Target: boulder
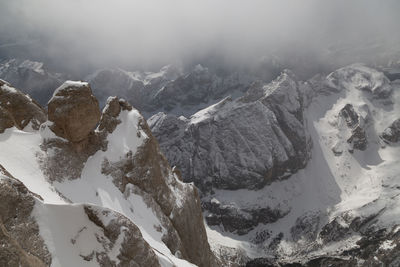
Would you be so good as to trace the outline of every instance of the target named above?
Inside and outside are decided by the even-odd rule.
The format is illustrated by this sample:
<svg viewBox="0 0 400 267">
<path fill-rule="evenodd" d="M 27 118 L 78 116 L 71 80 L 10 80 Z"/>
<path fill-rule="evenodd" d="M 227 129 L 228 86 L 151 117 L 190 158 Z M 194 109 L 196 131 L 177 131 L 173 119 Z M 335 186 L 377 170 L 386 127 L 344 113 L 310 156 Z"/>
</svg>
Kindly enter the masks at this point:
<svg viewBox="0 0 400 267">
<path fill-rule="evenodd" d="M 64 138 L 73 143 L 79 143 L 85 141 L 96 126 L 100 119 L 100 113 L 98 101 L 93 95 L 89 84 L 84 82 L 79 82 L 67 81 L 57 89 L 48 103 L 48 120 L 54 123 L 51 127 L 52 131 L 58 136 Z"/>
</svg>

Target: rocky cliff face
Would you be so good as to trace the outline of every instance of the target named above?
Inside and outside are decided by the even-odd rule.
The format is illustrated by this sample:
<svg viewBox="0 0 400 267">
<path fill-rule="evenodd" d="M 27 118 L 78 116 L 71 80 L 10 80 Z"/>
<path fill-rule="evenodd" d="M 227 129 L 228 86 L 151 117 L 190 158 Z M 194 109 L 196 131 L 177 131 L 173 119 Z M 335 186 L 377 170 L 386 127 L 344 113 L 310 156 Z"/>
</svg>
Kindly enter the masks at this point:
<svg viewBox="0 0 400 267">
<path fill-rule="evenodd" d="M 353 266 L 357 264 L 397 264 L 398 209 L 391 208 L 396 202 L 396 185 L 399 177 L 397 135 L 397 121 L 400 110 L 398 83 L 389 81 L 383 73 L 360 64 L 355 64 L 337 70 L 328 75 L 318 75 L 305 82 L 300 81 L 289 71 L 284 72 L 270 84 L 254 83 L 242 97 L 235 100 L 227 98 L 186 118 L 163 113 L 156 114 L 149 119 L 149 125 L 170 162 L 181 170 L 184 178 L 194 182 L 202 192 L 202 200 L 212 246 L 223 256 L 237 263 L 249 260 L 244 256 L 257 254 L 259 258 L 249 261 L 247 266 L 268 266 L 297 264 L 307 266 Z M 218 231 L 229 237 L 220 237 Z"/>
<path fill-rule="evenodd" d="M 304 167 L 308 159 L 310 150 L 309 137 L 305 132 L 303 125 L 302 103 L 298 93 L 298 84 L 289 74 L 285 73 L 267 87 L 255 83 L 245 96 L 235 101 L 228 98 L 195 114 L 188 119 L 160 113 L 149 119 L 149 123 L 152 130 L 172 164 L 179 167 L 186 181 L 193 182 L 205 193 L 217 189 L 226 189 L 233 190 L 243 188 L 253 189 L 261 188 L 268 183 L 286 176 Z"/>
<path fill-rule="evenodd" d="M 0 213 L 0 234 L 1 238 L 0 253 L 0 264 L 3 266 L 49 266 L 51 263 L 51 256 L 39 232 L 39 228 L 36 221 L 31 216 L 36 201 L 40 197 L 31 192 L 18 180 L 13 177 L 5 168 L 0 165 L 0 196 L 1 200 Z"/>
<path fill-rule="evenodd" d="M 4 230 L 3 234 L 11 236 L 6 246 L 11 247 L 8 253 L 15 253 L 15 262 L 36 261 L 47 267 L 51 262 L 61 264 L 112 266 L 189 266 L 189 262 L 201 266 L 216 266 L 220 263 L 210 250 L 203 222 L 200 199 L 194 186 L 182 183 L 159 150 L 157 142 L 140 113 L 124 100 L 110 97 L 101 115 L 98 106 L 88 84 L 79 82 L 66 82 L 56 90 L 49 104 L 47 122 L 42 123 L 39 131 L 34 131 L 27 135 L 12 128 L 6 130 L 6 141 L 1 142 L 0 160 L 8 177 L 1 180 L 5 191 L 10 182 L 11 173 L 19 177 L 21 190 L 30 197 L 20 201 L 21 209 L 13 209 L 10 202 L 3 202 L 2 211 L 13 210 L 17 218 L 25 218 L 18 212 L 27 209 L 26 216 L 32 218 L 32 230 L 24 229 L 25 236 L 43 243 L 34 255 L 38 258 L 29 256 L 31 246 L 28 242 L 25 248 L 21 240 L 14 241 L 20 234 Z M 1 220 L 8 223 L 12 213 Z M 30 164 L 18 166 L 18 160 Z M 29 108 L 30 103 L 26 102 L 24 108 Z M 13 148 L 16 143 L 22 145 Z"/>
<path fill-rule="evenodd" d="M 268 223 L 273 222 L 284 215 L 286 211 L 279 211 L 266 207 L 255 206 L 244 209 L 237 207 L 228 207 L 209 202 L 215 190 L 259 189 L 274 181 L 286 178 L 305 166 L 310 156 L 310 138 L 304 129 L 303 106 L 298 84 L 293 74 L 286 71 L 271 84 L 265 85 L 256 82 L 243 97 L 236 100 L 228 98 L 195 114 L 188 119 L 159 113 L 148 120 L 152 131 L 158 139 L 165 154 L 171 163 L 181 170 L 185 181 L 194 182 L 205 195 L 211 195 L 203 205 L 210 213 L 206 218 L 210 225 L 217 225 L 222 224 L 227 229 L 241 233 L 246 233 L 260 223 Z"/>
</svg>

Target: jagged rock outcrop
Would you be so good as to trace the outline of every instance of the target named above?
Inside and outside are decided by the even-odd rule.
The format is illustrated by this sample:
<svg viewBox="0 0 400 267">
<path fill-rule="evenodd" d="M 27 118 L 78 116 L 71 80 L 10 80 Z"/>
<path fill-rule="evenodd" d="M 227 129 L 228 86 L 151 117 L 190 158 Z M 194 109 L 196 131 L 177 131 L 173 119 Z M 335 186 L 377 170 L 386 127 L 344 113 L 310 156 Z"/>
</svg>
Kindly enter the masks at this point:
<svg viewBox="0 0 400 267">
<path fill-rule="evenodd" d="M 21 130 L 28 126 L 35 130 L 39 129 L 40 124 L 46 120 L 46 116 L 45 112 L 41 106 L 27 95 L 14 88 L 6 81 L 0 80 L 0 134 L 6 129 L 14 126 Z"/>
<path fill-rule="evenodd" d="M 100 266 L 160 266 L 157 257 L 151 248 L 143 238 L 138 227 L 125 217 L 111 210 L 92 205 L 76 206 L 64 205 L 55 209 L 51 204 L 48 208 L 42 201 L 41 197 L 29 191 L 23 183 L 13 177 L 0 165 L 0 237 L 0 265 L 13 267 L 19 266 L 42 267 L 51 265 L 54 260 L 58 264 L 66 264 L 61 259 L 65 251 L 60 250 L 61 244 L 79 247 L 83 246 L 90 252 L 86 255 L 78 255 L 85 261 L 90 261 Z M 70 229 L 77 226 L 64 225 L 61 217 L 59 223 L 53 216 L 61 216 L 57 209 L 64 210 L 63 216 L 74 216 L 75 221 L 83 221 L 87 223 L 73 236 L 68 236 Z M 50 231 L 58 230 L 49 236 L 42 237 L 43 229 Z M 48 248 L 49 244 L 57 247 L 49 247 L 55 254 L 51 254 Z M 92 241 L 85 243 L 81 236 Z M 57 236 L 49 243 L 50 236 Z M 86 212 L 80 212 L 81 208 Z M 96 243 L 90 243 L 97 239 Z M 75 216 L 82 216 L 81 218 Z"/>
<path fill-rule="evenodd" d="M 357 149 L 363 151 L 367 148 L 368 141 L 367 140 L 365 129 L 363 127 L 362 119 L 356 112 L 351 104 L 347 104 L 339 111 L 339 116 L 343 118 L 344 119 L 347 126 L 351 131 L 351 136 L 347 139 L 347 143 L 349 143 L 351 147 L 349 151 L 353 151 L 353 149 Z"/>
<path fill-rule="evenodd" d="M 106 179 L 111 179 L 114 185 L 126 201 L 132 195 L 141 196 L 148 207 L 160 221 L 161 226 L 154 226 L 156 230 L 162 232 L 162 241 L 169 249 L 172 254 L 200 266 L 218 266 L 218 261 L 210 250 L 203 221 L 199 196 L 194 186 L 182 183 L 173 173 L 167 161 L 160 151 L 156 140 L 153 136 L 143 117 L 127 101 L 113 97 L 109 98 L 99 121 L 97 100 L 91 95 L 90 87 L 85 83 L 75 87 L 75 82 L 68 82 L 58 89 L 49 103 L 49 120 L 54 123 L 48 122 L 42 125 L 41 133 L 44 140 L 42 144 L 42 152 L 39 156 L 41 167 L 44 173 L 50 180 L 62 183 L 69 179 L 80 180 L 87 164 L 91 164 L 93 168 L 98 169 L 98 174 Z M 98 163 L 88 163 L 90 156 L 96 157 L 99 153 L 103 153 Z M 63 190 L 61 185 L 58 192 L 68 200 L 73 201 L 75 196 L 63 195 Z M 91 112 L 85 123 L 76 120 Z M 76 149 L 76 144 L 80 145 L 84 140 L 84 145 Z M 134 249 L 127 246 L 124 250 L 128 251 Z M 93 127 L 98 123 L 98 127 L 93 132 Z"/>
<path fill-rule="evenodd" d="M 61 181 L 64 179 L 76 179 L 80 177 L 80 174 L 88 157 L 92 155 L 99 149 L 104 149 L 104 137 L 94 133 L 94 129 L 100 120 L 100 113 L 98 101 L 92 94 L 90 87 L 87 83 L 67 81 L 56 90 L 48 105 L 48 121 L 42 124 L 40 130 L 43 140 L 41 145 L 44 155 L 38 155 L 43 171 L 50 181 Z M 50 158 L 45 154 L 51 154 Z"/>
<path fill-rule="evenodd" d="M 143 130 L 147 137 L 143 144 L 138 150 L 136 154 L 128 153 L 124 159 L 118 162 L 113 162 L 105 161 L 103 167 L 102 172 L 113 176 L 114 182 L 122 192 L 125 192 L 127 185 L 132 184 L 139 187 L 144 192 L 150 195 L 161 209 L 163 219 L 171 222 L 166 224 L 169 231 L 165 241 L 170 248 L 175 254 L 178 250 L 182 257 L 200 266 L 215 266 L 217 262 L 212 253 L 208 244 L 206 232 L 203 223 L 200 200 L 196 188 L 190 185 L 182 184 L 179 180 L 172 172 L 167 161 L 159 149 L 157 140 L 153 136 L 146 122 L 142 116 L 138 122 L 139 128 Z M 120 112 L 124 110 L 130 110 L 133 108 L 126 101 L 115 98 L 109 98 L 103 113 L 99 128 L 100 130 L 111 131 L 115 124 L 119 123 L 117 118 Z M 112 125 L 110 129 L 108 125 Z"/>
<path fill-rule="evenodd" d="M 396 143 L 400 141 L 400 119 L 396 119 L 391 125 L 385 129 L 381 135 L 382 139 L 386 142 Z"/>
<path fill-rule="evenodd" d="M 216 201 L 203 201 L 203 208 L 207 211 L 206 220 L 208 225 L 213 226 L 218 226 L 222 225 L 226 231 L 233 232 L 239 235 L 243 235 L 247 233 L 253 229 L 259 224 L 266 224 L 275 222 L 279 219 L 285 216 L 288 212 L 277 209 L 273 209 L 269 207 L 262 207 L 246 209 L 247 208 L 241 208 L 234 205 L 223 205 Z"/>
<path fill-rule="evenodd" d="M 92 132 L 100 119 L 100 113 L 98 101 L 92 94 L 89 84 L 81 82 L 75 82 L 67 81 L 54 92 L 53 96 L 48 103 L 48 120 L 54 123 L 51 127 L 52 131 L 57 135 L 70 141 L 75 144 L 86 142 L 90 132 Z"/>
<path fill-rule="evenodd" d="M 13 267 L 22 266 L 42 267 L 51 265 L 52 259 L 50 254 L 39 232 L 39 228 L 36 222 L 31 216 L 35 203 L 35 198 L 40 197 L 33 194 L 18 180 L 13 177 L 7 171 L 4 167 L 0 165 L 0 265 Z"/>
</svg>

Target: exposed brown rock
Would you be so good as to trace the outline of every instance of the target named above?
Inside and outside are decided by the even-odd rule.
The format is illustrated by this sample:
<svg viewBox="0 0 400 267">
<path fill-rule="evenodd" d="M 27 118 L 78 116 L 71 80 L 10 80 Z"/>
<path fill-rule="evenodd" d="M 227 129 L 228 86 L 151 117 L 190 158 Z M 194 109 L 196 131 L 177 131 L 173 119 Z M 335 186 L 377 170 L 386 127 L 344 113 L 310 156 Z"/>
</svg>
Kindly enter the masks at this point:
<svg viewBox="0 0 400 267">
<path fill-rule="evenodd" d="M 152 135 L 144 118 L 140 118 L 138 128 L 143 130 L 148 137 L 135 153 L 129 152 L 119 162 L 110 162 L 105 158 L 102 168 L 102 172 L 113 177 L 114 184 L 125 194 L 129 194 L 127 184 L 135 185 L 135 192 L 143 196 L 146 203 L 154 212 L 159 219 L 163 227 L 167 230 L 162 239 L 172 253 L 200 266 L 218 266 L 219 264 L 210 249 L 204 225 L 199 197 L 195 188 L 179 181 L 176 174 L 174 174 L 165 158 L 161 153 L 157 141 Z M 132 106 L 124 100 L 113 97 L 108 99 L 107 105 L 104 109 L 96 132 L 92 131 L 92 127 L 86 127 L 86 135 L 84 139 L 79 138 L 71 139 L 68 128 L 71 121 L 83 115 L 82 110 L 79 106 L 73 105 L 67 108 L 69 112 L 62 112 L 63 106 L 68 104 L 75 95 L 79 95 L 77 102 L 89 97 L 89 103 L 92 97 L 89 86 L 84 86 L 80 88 L 66 89 L 62 86 L 49 103 L 49 120 L 55 122 L 51 129 L 58 135 L 68 140 L 53 138 L 45 139 L 42 145 L 43 155 L 40 156 L 41 165 L 44 172 L 51 180 L 58 180 L 66 178 L 78 178 L 88 157 L 100 149 L 105 150 L 107 146 L 107 135 L 113 132 L 121 122 L 118 117 L 121 112 L 132 110 Z M 85 255 L 85 257 L 95 257 L 107 266 L 107 255 Z M 130 246 L 126 245 L 127 258 L 135 248 L 131 241 Z M 76 144 L 81 144 L 84 140 L 86 143 L 83 149 L 76 149 Z M 73 114 L 66 117 L 58 113 L 69 113 Z M 95 116 L 91 116 L 93 125 Z M 75 128 L 79 124 L 72 123 Z M 59 96 L 63 91 L 67 92 Z M 77 142 L 73 140 L 81 140 Z M 47 153 L 50 149 L 51 153 Z"/>
<path fill-rule="evenodd" d="M 57 135 L 66 139 L 75 144 L 80 144 L 80 147 L 85 145 L 90 132 L 92 132 L 100 119 L 100 113 L 98 101 L 92 94 L 90 86 L 86 83 L 79 83 L 67 81 L 57 89 L 48 104 L 48 120 L 55 123 L 51 127 L 52 131 Z"/>
<path fill-rule="evenodd" d="M 33 100 L 28 96 L 24 94 L 18 90 L 14 88 L 8 83 L 0 79 L 0 133 L 4 132 L 5 129 L 15 126 L 19 129 L 24 129 L 30 122 L 33 129 L 38 130 L 41 123 L 43 123 L 46 119 L 45 111 L 43 109 L 37 102 Z"/>
<path fill-rule="evenodd" d="M 13 177 L 0 165 L 0 173 L 3 177 L 0 180 L 0 266 L 30 266 L 35 267 L 50 266 L 51 262 L 51 256 L 40 235 L 38 225 L 31 216 L 32 211 L 35 203 L 34 194 L 29 191 L 21 182 Z"/>
<path fill-rule="evenodd" d="M 115 185 L 123 192 L 125 192 L 127 184 L 133 184 L 148 195 L 152 197 L 161 210 L 164 215 L 161 219 L 168 218 L 178 234 L 178 238 L 169 239 L 164 241 L 173 253 L 179 251 L 181 256 L 185 259 L 199 266 L 218 266 L 219 263 L 211 251 L 208 242 L 203 220 L 199 195 L 195 187 L 181 183 L 173 173 L 166 159 L 159 150 L 158 142 L 153 136 L 144 118 L 139 119 L 139 128 L 143 130 L 148 137 L 135 154 L 129 153 L 119 162 L 104 161 L 102 172 L 111 175 L 114 179 Z M 109 116 L 116 118 L 118 112 L 114 112 L 115 116 L 111 116 L 111 109 L 118 110 L 114 106 L 117 100 L 113 99 L 109 104 L 109 108 L 105 108 L 99 128 L 106 123 L 104 119 L 110 120 Z M 128 103 L 120 99 L 119 103 L 122 109 Z M 105 125 L 102 129 L 107 129 Z M 107 112 L 107 116 L 103 115 Z"/>
<path fill-rule="evenodd" d="M 7 109 L 4 108 L 0 106 L 0 133 L 2 133 L 7 129 L 13 127 L 15 124 L 14 120 L 12 116 Z"/>
<path fill-rule="evenodd" d="M 99 127 L 98 127 L 100 131 L 106 130 L 108 133 L 112 133 L 121 121 L 117 118 L 122 108 L 117 97 L 108 97 L 106 105 L 101 116 Z"/>
<path fill-rule="evenodd" d="M 98 226 L 103 229 L 106 237 L 115 244 L 118 237 L 122 234 L 124 234 L 124 238 L 121 247 L 119 255 L 117 257 L 120 261 L 119 266 L 150 266 L 155 267 L 160 266 L 157 257 L 151 248 L 143 238 L 139 229 L 139 228 L 128 219 L 122 215 L 110 210 L 102 209 L 88 205 L 86 205 L 84 209 L 90 220 Z M 96 251 L 96 257 L 100 264 L 100 265 L 105 267 L 110 266 L 110 261 L 106 255 L 100 255 Z M 106 213 L 111 213 L 114 218 L 106 225 L 104 225 L 100 217 Z"/>
<path fill-rule="evenodd" d="M 90 133 L 82 147 L 79 146 L 83 143 L 73 143 L 60 139 L 52 138 L 48 139 L 44 139 L 41 145 L 42 152 L 36 155 L 42 171 L 50 181 L 57 181 L 61 182 L 65 179 L 76 179 L 81 176 L 81 172 L 88 157 L 99 151 L 97 150 L 105 149 L 106 144 L 100 136 L 93 132 Z M 42 126 L 48 127 L 43 124 Z"/>
</svg>

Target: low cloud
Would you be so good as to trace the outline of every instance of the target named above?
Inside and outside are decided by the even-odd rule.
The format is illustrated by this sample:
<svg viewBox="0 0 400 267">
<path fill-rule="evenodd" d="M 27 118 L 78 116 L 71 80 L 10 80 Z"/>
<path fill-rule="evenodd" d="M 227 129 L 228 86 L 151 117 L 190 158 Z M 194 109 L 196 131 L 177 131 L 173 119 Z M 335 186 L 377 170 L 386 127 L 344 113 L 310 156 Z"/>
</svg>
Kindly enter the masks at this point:
<svg viewBox="0 0 400 267">
<path fill-rule="evenodd" d="M 129 68 L 154 68 L 173 62 L 181 62 L 188 64 L 216 58 L 224 64 L 249 64 L 262 58 L 279 57 L 284 62 L 299 62 L 303 64 L 310 62 L 316 66 L 330 60 L 330 64 L 343 64 L 353 60 L 368 61 L 380 52 L 397 51 L 400 38 L 398 27 L 400 23 L 400 1 L 340 0 L 331 1 L 311 0 L 283 0 L 279 1 L 257 0 L 244 1 L 234 0 L 155 0 L 143 1 L 113 0 L 14 0 L 0 2 L 0 55 L 4 56 L 27 55 L 35 59 L 47 61 L 55 66 L 71 69 L 88 69 L 97 67 L 118 66 Z"/>
</svg>

